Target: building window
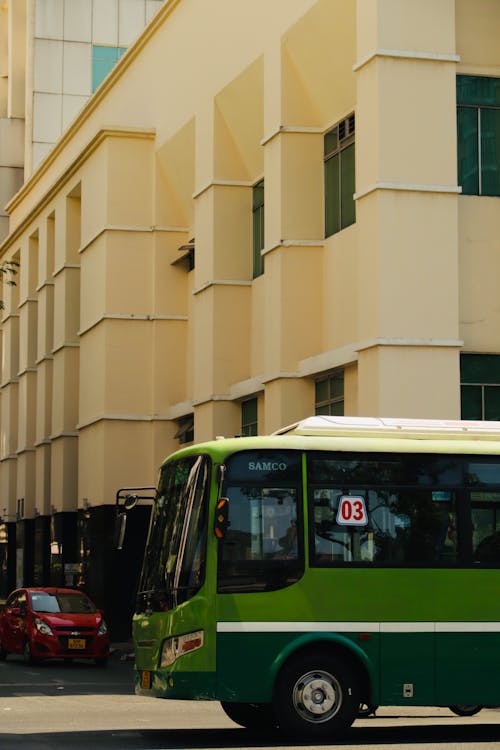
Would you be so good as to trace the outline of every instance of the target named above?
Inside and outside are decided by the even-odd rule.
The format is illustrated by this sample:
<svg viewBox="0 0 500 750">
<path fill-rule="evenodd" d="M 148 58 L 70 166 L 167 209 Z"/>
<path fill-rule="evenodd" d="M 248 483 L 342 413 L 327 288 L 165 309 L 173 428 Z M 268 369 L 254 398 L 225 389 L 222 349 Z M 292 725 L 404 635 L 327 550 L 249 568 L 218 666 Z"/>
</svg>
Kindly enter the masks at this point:
<svg viewBox="0 0 500 750">
<path fill-rule="evenodd" d="M 329 237 L 355 222 L 355 203 L 354 199 L 355 185 L 355 115 L 353 114 L 343 120 L 324 136 L 324 180 L 325 202 L 325 236 Z"/>
<path fill-rule="evenodd" d="M 241 415 L 242 421 L 241 432 L 242 436 L 254 436 L 258 434 L 258 417 L 257 398 L 252 398 L 241 403 Z"/>
<path fill-rule="evenodd" d="M 187 417 L 183 418 L 178 421 L 178 429 L 174 436 L 175 439 L 178 439 L 180 444 L 183 444 L 191 442 L 194 440 L 194 418 L 192 415 Z"/>
<path fill-rule="evenodd" d="M 315 415 L 321 415 L 344 416 L 344 371 L 340 370 L 335 372 L 324 378 L 317 380 L 315 384 Z"/>
<path fill-rule="evenodd" d="M 109 46 L 93 45 L 92 50 L 92 92 L 95 92 L 101 83 L 124 53 L 127 47 L 115 47 Z"/>
<path fill-rule="evenodd" d="M 253 187 L 252 204 L 253 226 L 253 279 L 263 274 L 264 270 L 264 259 L 261 252 L 264 248 L 264 180 L 262 180 Z"/>
<path fill-rule="evenodd" d="M 462 354 L 460 360 L 461 396 L 461 418 L 468 420 L 500 420 L 500 355 L 488 354 Z"/>
<path fill-rule="evenodd" d="M 458 178 L 463 194 L 471 195 L 500 196 L 500 78 L 493 78 L 477 76 L 457 76 L 457 126 L 458 148 Z"/>
</svg>

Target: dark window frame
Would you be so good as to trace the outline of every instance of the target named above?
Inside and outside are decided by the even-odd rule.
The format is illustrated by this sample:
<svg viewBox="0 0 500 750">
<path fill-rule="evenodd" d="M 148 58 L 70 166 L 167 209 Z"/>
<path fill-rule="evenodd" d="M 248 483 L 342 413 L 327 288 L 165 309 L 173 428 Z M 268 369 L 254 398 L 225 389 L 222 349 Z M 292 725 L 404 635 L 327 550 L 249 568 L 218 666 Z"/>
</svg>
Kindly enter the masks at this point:
<svg viewBox="0 0 500 750">
<path fill-rule="evenodd" d="M 355 187 L 355 113 L 351 114 L 339 122 L 324 135 L 324 206 L 325 238 L 333 235 L 354 224 L 356 220 L 356 210 L 354 197 Z M 344 196 L 344 188 L 346 184 L 349 191 L 346 203 L 346 196 Z M 349 183 L 352 188 L 352 194 L 349 189 Z M 352 157 L 352 168 L 349 162 Z"/>
<path fill-rule="evenodd" d="M 345 370 L 342 368 L 330 372 L 328 375 L 320 377 L 315 380 L 315 401 L 314 405 L 315 411 L 315 415 L 343 416 L 345 408 Z M 328 399 L 318 399 L 318 391 L 323 383 L 328 383 Z M 339 380 L 340 376 L 342 380 L 342 395 L 333 395 L 333 386 L 334 382 Z"/>
<path fill-rule="evenodd" d="M 241 435 L 245 437 L 250 436 L 256 436 L 258 433 L 258 397 L 252 397 L 241 402 Z M 253 409 L 255 406 L 255 414 L 248 414 L 248 410 Z"/>
<path fill-rule="evenodd" d="M 262 254 L 264 247 L 265 208 L 265 197 L 264 178 L 255 184 L 252 189 L 252 236 L 253 258 L 253 277 L 254 279 L 260 276 L 264 273 L 264 258 Z"/>
<path fill-rule="evenodd" d="M 460 75 L 457 78 L 457 156 L 458 182 L 462 189 L 462 195 L 500 197 L 500 77 Z M 498 133 L 498 142 L 494 137 Z"/>
</svg>

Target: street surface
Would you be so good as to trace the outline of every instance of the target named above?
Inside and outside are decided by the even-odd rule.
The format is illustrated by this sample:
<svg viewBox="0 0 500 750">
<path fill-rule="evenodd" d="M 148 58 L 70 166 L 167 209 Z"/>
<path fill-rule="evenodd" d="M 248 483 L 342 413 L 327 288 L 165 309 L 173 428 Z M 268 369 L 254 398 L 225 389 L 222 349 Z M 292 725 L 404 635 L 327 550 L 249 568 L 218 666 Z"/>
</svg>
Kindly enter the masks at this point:
<svg viewBox="0 0 500 750">
<path fill-rule="evenodd" d="M 279 736 L 255 736 L 238 727 L 227 718 L 217 703 L 166 701 L 136 697 L 132 691 L 132 662 L 113 655 L 106 669 L 78 661 L 66 665 L 58 661 L 29 667 L 23 663 L 21 657 L 9 656 L 6 662 L 0 662 L 0 750 L 203 750 L 211 748 L 237 749 L 242 748 L 301 748 L 318 747 L 307 743 L 291 744 Z M 425 708 L 380 708 L 376 717 L 357 721 L 348 736 L 323 746 L 346 750 L 408 750 L 500 750 L 500 709 L 488 709 L 471 718 L 458 718 L 447 709 Z"/>
</svg>

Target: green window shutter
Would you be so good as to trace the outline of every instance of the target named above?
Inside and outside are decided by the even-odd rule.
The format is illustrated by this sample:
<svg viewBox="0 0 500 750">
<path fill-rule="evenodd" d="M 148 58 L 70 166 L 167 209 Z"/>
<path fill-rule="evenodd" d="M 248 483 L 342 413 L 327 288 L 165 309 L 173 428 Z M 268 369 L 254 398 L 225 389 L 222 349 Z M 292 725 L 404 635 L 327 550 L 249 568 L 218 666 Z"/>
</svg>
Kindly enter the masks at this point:
<svg viewBox="0 0 500 750">
<path fill-rule="evenodd" d="M 329 237 L 355 222 L 355 204 L 353 195 L 355 191 L 355 118 L 354 113 L 342 121 L 324 136 L 324 189 L 325 211 L 325 237 Z"/>
<path fill-rule="evenodd" d="M 482 420 L 482 390 L 481 386 L 477 386 L 461 385 L 461 418 L 465 420 Z"/>
<path fill-rule="evenodd" d="M 481 136 L 481 194 L 489 196 L 500 196 L 500 109 L 480 109 Z"/>
<path fill-rule="evenodd" d="M 341 228 L 345 228 L 355 222 L 355 202 L 353 196 L 355 189 L 355 144 L 352 144 L 341 152 Z"/>
<path fill-rule="evenodd" d="M 462 354 L 460 358 L 460 379 L 462 384 L 491 384 L 500 385 L 500 355 L 492 354 Z"/>
<path fill-rule="evenodd" d="M 263 180 L 254 186 L 252 198 L 253 202 L 252 209 L 253 233 L 253 279 L 263 274 L 264 270 L 264 259 L 261 252 L 264 248 L 264 182 Z"/>
<path fill-rule="evenodd" d="M 242 402 L 241 406 L 242 426 L 241 431 L 243 436 L 255 436 L 258 432 L 258 401 L 256 397 Z"/>
<path fill-rule="evenodd" d="M 472 195 L 479 195 L 479 159 L 478 136 L 478 109 L 472 108 L 458 107 L 457 116 L 458 158 L 458 183 L 461 185 L 463 194 Z"/>
<path fill-rule="evenodd" d="M 484 419 L 489 420 L 500 420 L 500 386 L 486 386 L 484 390 Z"/>
<path fill-rule="evenodd" d="M 340 153 L 328 159 L 325 163 L 325 236 L 328 237 L 341 230 L 340 209 Z"/>
<path fill-rule="evenodd" d="M 316 381 L 315 386 L 315 415 L 329 415 L 342 416 L 344 413 L 344 370 L 335 372 L 329 376 Z"/>
</svg>

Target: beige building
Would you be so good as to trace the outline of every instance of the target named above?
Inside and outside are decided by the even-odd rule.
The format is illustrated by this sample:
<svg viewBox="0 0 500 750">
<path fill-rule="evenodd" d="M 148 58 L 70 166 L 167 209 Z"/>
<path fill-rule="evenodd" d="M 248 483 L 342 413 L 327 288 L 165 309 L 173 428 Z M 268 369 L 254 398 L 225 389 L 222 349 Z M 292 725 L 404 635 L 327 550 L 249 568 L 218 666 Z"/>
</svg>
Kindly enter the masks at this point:
<svg viewBox="0 0 500 750">
<path fill-rule="evenodd" d="M 1 323 L 2 371 L 0 395 L 0 506 L 5 521 L 4 589 L 12 586 L 12 560 L 17 561 L 17 580 L 53 580 L 78 568 L 96 599 L 116 610 L 133 588 L 147 518 L 136 508 L 137 533 L 121 553 L 111 549 L 115 495 L 119 487 L 154 484 L 160 460 L 182 444 L 228 435 L 269 432 L 313 413 L 409 417 L 500 418 L 499 254 L 500 196 L 500 6 L 496 0 L 216 0 L 167 0 L 6 207 L 10 231 L 0 248 L 1 258 L 20 261 L 19 284 L 2 289 L 6 305 Z M 116 589 L 117 571 L 125 579 L 122 592 Z"/>
</svg>

